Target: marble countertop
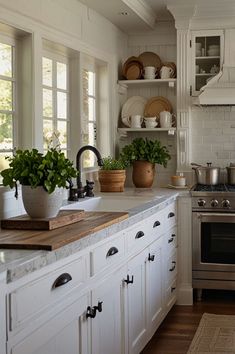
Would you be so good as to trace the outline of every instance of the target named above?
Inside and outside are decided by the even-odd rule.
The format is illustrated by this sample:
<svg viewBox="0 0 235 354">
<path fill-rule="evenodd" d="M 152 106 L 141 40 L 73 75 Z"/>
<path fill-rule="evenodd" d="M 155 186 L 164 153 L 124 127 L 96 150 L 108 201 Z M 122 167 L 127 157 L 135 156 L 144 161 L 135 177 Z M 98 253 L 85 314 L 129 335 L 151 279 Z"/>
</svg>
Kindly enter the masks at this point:
<svg viewBox="0 0 235 354">
<path fill-rule="evenodd" d="M 124 190 L 125 192 L 116 194 L 108 193 L 109 198 L 115 195 L 115 197 L 127 196 L 134 197 L 134 196 L 143 197 L 147 202 L 134 208 L 127 210 L 129 213 L 129 218 L 105 228 L 101 231 L 90 234 L 79 240 L 71 243 L 54 251 L 15 250 L 9 249 L 0 249 L 0 273 L 6 272 L 6 278 L 8 283 L 12 282 L 24 276 L 45 266 L 53 263 L 88 247 L 132 225 L 155 213 L 169 204 L 180 195 L 189 195 L 188 190 L 179 190 L 163 188 L 143 189 L 136 189 L 132 188 Z M 95 196 L 107 196 L 107 193 L 99 193 Z"/>
</svg>

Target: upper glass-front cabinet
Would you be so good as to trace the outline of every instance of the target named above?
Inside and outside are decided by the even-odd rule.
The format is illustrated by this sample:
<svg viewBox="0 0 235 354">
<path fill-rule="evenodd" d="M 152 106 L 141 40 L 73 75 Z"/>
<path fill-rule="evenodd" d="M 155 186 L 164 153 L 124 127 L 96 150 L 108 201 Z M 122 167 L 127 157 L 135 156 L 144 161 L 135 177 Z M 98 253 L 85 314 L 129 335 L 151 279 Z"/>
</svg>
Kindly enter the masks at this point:
<svg viewBox="0 0 235 354">
<path fill-rule="evenodd" d="M 224 42 L 224 38 L 223 31 L 196 31 L 192 33 L 192 95 L 197 96 L 200 92 L 201 88 L 208 83 L 209 80 L 219 72 L 222 65 L 223 60 Z"/>
</svg>

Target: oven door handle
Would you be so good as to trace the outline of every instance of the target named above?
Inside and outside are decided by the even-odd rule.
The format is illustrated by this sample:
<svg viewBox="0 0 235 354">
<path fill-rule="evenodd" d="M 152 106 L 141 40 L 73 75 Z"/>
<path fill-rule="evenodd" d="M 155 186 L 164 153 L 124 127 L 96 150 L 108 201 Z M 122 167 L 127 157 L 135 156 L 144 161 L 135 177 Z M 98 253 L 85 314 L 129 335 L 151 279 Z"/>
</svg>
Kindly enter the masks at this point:
<svg viewBox="0 0 235 354">
<path fill-rule="evenodd" d="M 203 212 L 205 213 L 196 212 L 196 217 L 202 221 L 202 218 L 204 222 L 220 222 L 235 223 L 235 213 L 226 213 L 220 212 L 222 213 L 215 212 L 211 211 L 213 212 Z"/>
</svg>

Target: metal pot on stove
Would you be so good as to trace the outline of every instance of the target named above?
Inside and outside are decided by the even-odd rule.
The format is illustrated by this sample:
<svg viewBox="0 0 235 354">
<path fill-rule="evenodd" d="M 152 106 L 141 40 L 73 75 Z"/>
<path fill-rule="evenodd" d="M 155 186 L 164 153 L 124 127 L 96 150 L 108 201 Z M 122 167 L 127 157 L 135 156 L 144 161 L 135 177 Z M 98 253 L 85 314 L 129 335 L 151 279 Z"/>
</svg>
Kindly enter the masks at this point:
<svg viewBox="0 0 235 354">
<path fill-rule="evenodd" d="M 207 163 L 207 166 L 203 166 L 195 163 L 192 163 L 190 164 L 194 166 L 193 169 L 195 170 L 196 178 L 196 182 L 199 184 L 210 185 L 214 185 L 219 184 L 220 176 L 220 169 L 221 168 L 212 166 L 212 163 Z"/>
<path fill-rule="evenodd" d="M 227 183 L 231 185 L 235 185 L 235 168 L 234 164 L 230 164 L 230 166 L 225 168 L 227 169 Z"/>
</svg>

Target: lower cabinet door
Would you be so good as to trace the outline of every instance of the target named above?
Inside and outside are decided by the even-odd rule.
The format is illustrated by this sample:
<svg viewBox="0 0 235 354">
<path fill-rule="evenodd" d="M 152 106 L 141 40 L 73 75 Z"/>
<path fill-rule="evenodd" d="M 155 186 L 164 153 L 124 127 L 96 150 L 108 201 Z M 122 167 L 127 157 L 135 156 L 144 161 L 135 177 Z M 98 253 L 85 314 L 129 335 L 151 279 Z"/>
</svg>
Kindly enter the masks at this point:
<svg viewBox="0 0 235 354">
<path fill-rule="evenodd" d="M 162 256 L 162 239 L 160 239 L 155 242 L 149 247 L 148 263 L 147 272 L 147 302 L 148 310 L 147 308 L 148 314 L 148 324 L 150 331 L 150 335 L 153 335 L 160 323 L 163 317 L 164 306 L 163 305 L 163 282 L 162 278 L 163 273 Z"/>
<path fill-rule="evenodd" d="M 128 354 L 139 354 L 145 345 L 147 328 L 146 296 L 146 265 L 148 254 L 148 250 L 144 250 L 138 255 L 133 258 L 128 264 L 128 273 L 126 277 L 127 283 L 126 281 L 127 294 L 126 309 L 128 316 L 127 320 L 128 326 L 126 330 L 128 334 Z"/>
<path fill-rule="evenodd" d="M 58 314 L 47 322 L 42 326 L 31 333 L 17 343 L 7 343 L 8 351 L 9 354 L 88 354 L 88 345 L 87 322 L 82 319 L 87 308 L 88 302 L 88 296 L 83 296 L 64 309 Z"/>
<path fill-rule="evenodd" d="M 124 267 L 122 269 L 116 272 L 97 285 L 92 291 L 92 308 L 97 307 L 95 317 L 89 319 L 91 322 L 91 340 L 92 354 L 120 354 L 124 353 L 124 334 L 122 329 L 123 317 L 123 278 L 125 274 Z"/>
</svg>

